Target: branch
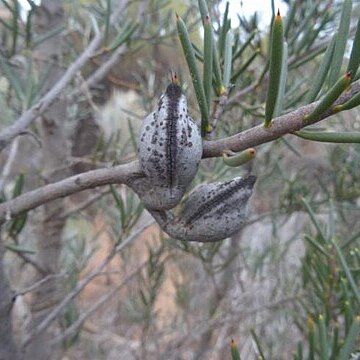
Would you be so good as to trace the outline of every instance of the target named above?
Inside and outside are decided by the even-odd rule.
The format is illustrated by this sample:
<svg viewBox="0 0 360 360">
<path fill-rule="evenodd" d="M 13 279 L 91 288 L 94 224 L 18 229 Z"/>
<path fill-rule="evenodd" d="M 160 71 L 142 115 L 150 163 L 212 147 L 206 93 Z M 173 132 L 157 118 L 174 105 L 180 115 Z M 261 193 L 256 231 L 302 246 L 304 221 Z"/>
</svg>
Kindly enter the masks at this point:
<svg viewBox="0 0 360 360">
<path fill-rule="evenodd" d="M 108 301 L 112 299 L 116 293 L 122 289 L 126 285 L 136 276 L 137 276 L 142 269 L 147 265 L 148 265 L 149 261 L 147 260 L 141 264 L 138 268 L 125 278 L 121 283 L 114 287 L 111 291 L 104 295 L 96 302 L 86 311 L 80 315 L 78 319 L 73 323 L 61 334 L 51 340 L 51 344 L 55 345 L 65 340 L 69 336 L 75 332 L 80 330 L 79 329 L 83 324 L 88 317 L 92 315 L 95 311 Z"/>
<path fill-rule="evenodd" d="M 299 130 L 304 127 L 310 125 L 302 123 L 304 116 L 312 112 L 318 102 L 315 102 L 301 107 L 294 111 L 279 117 L 273 120 L 272 125 L 268 128 L 264 128 L 263 124 L 259 125 L 227 138 L 211 141 L 204 142 L 203 158 L 217 157 L 222 156 L 223 152 L 227 150 L 231 150 L 237 152 L 244 150 L 250 147 L 254 147 L 267 142 L 275 140 L 286 134 L 292 133 Z M 343 104 L 355 95 L 360 92 L 360 79 L 352 84 L 351 88 L 340 96 L 334 105 Z M 320 118 L 313 123 L 318 122 L 336 113 L 329 109 L 322 114 Z"/>
<path fill-rule="evenodd" d="M 115 244 L 109 253 L 101 263 L 88 275 L 77 284 L 73 291 L 66 295 L 58 305 L 39 323 L 37 327 L 30 332 L 24 339 L 22 343 L 23 348 L 27 346 L 33 339 L 49 327 L 53 320 L 57 318 L 64 310 L 85 287 L 88 284 L 96 277 L 100 274 L 106 265 L 113 259 L 115 255 L 121 251 L 127 246 L 137 239 L 138 237 L 143 231 L 154 223 L 152 220 L 142 225 L 140 228 L 135 230 L 124 240 L 117 245 Z"/>
<path fill-rule="evenodd" d="M 130 184 L 133 179 L 144 176 L 140 169 L 138 161 L 133 162 L 109 168 L 93 170 L 73 176 L 58 182 L 44 186 L 19 196 L 0 205 L 0 223 L 13 217 L 21 213 L 32 209 L 47 202 L 76 193 L 80 191 L 105 185 L 119 183 Z M 212 141 L 205 141 L 204 145 L 203 158 L 217 157 L 222 156 L 223 152 L 227 150 L 231 150 L 236 152 L 268 142 L 272 141 L 286 134 L 299 130 L 307 125 L 302 122 L 305 115 L 310 113 L 315 107 L 318 102 L 314 102 L 282 116 L 274 119 L 271 127 L 265 129 L 262 124 L 230 137 Z M 343 94 L 335 103 L 335 105 L 343 104 L 359 92 L 360 92 L 360 80 L 352 84 L 351 89 Z M 333 110 L 327 110 L 316 122 L 320 121 L 334 114 Z"/>
<path fill-rule="evenodd" d="M 4 203 L 0 204 L 0 222 L 4 220 L 8 220 L 21 213 L 30 210 L 47 202 L 79 192 L 83 190 L 105 185 L 117 183 L 123 183 L 127 184 L 133 178 L 144 176 L 140 169 L 137 161 L 105 169 L 99 169 L 90 171 L 70 177 L 55 183 L 49 184 L 28 192 Z"/>
<path fill-rule="evenodd" d="M 21 133 L 52 104 L 69 83 L 74 79 L 76 75 L 91 58 L 101 44 L 103 37 L 102 33 L 98 33 L 83 52 L 70 66 L 56 84 L 32 107 L 21 115 L 15 123 L 7 127 L 0 132 L 0 152 L 4 149 L 9 142 Z M 111 23 L 114 23 L 127 4 L 125 0 L 114 12 L 111 19 Z M 104 76 L 104 71 L 100 71 L 98 69 L 93 80 L 99 80 L 100 75 Z M 120 50 L 119 50 L 110 58 L 112 59 L 119 57 Z M 122 46 L 120 49 L 124 49 Z"/>
</svg>

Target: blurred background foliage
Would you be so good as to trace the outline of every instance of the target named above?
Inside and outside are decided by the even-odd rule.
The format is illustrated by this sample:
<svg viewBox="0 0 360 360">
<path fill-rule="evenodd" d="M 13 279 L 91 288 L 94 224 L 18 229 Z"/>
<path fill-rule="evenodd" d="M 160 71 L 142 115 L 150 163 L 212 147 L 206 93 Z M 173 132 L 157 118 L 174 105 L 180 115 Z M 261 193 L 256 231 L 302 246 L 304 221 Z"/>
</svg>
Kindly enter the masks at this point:
<svg viewBox="0 0 360 360">
<path fill-rule="evenodd" d="M 257 158 L 239 169 L 226 166 L 221 158 L 203 160 L 194 184 L 228 178 L 251 172 L 258 177 L 248 219 L 243 229 L 230 239 L 214 244 L 186 243 L 167 238 L 156 226 L 144 227 L 150 218 L 134 193 L 122 185 L 70 196 L 62 215 L 66 222 L 62 230 L 61 275 L 65 280 L 64 294 L 69 292 L 118 246 L 136 231 L 141 229 L 139 238 L 113 256 L 107 265 L 67 307 L 59 322 L 54 343 L 61 344 L 61 350 L 69 359 L 237 359 L 350 359 L 359 349 L 360 311 L 360 221 L 360 144 L 326 144 L 307 141 L 290 134 L 280 139 L 257 147 Z M 69 153 L 63 166 L 73 174 L 135 159 L 137 134 L 141 119 L 153 109 L 169 81 L 169 70 L 179 74 L 194 119 L 199 120 L 200 112 L 176 28 L 175 11 L 182 17 L 190 34 L 198 61 L 197 66 L 202 70 L 203 32 L 197 0 L 169 1 L 165 0 L 129 1 L 114 24 L 109 24 L 109 18 L 117 2 L 108 0 L 64 1 L 65 23 L 43 34 L 40 21 L 34 22 L 35 5 L 29 0 L 31 11 L 24 12 L 19 2 L 0 0 L 0 83 L 1 127 L 9 125 L 24 111 L 36 103 L 47 90 L 45 83 L 54 62 L 66 69 L 80 54 L 97 32 L 105 31 L 102 47 L 66 90 L 67 115 L 63 122 Z M 227 89 L 227 99 L 211 136 L 218 138 L 229 136 L 263 123 L 269 78 L 270 25 L 259 24 L 259 15 L 226 14 L 220 0 L 207 1 L 213 27 L 220 67 L 223 72 L 226 53 L 226 32 L 233 33 L 230 85 Z M 288 46 L 288 71 L 280 115 L 287 113 L 309 102 L 307 97 L 332 38 L 337 31 L 344 5 L 343 1 L 289 1 L 284 1 L 288 9 L 284 17 L 284 33 Z M 1 154 L 0 190 L 2 199 L 9 199 L 46 182 L 47 174 L 43 173 L 41 158 L 43 136 L 36 122 L 28 134 L 19 138 Z M 35 229 L 38 221 L 36 215 L 19 215 L 2 230 L 2 238 L 7 247 L 6 266 L 13 288 L 19 291 L 31 285 L 36 266 Z M 329 118 L 314 127 L 318 130 L 359 131 L 360 110 L 356 109 Z M 72 95 L 121 45 L 127 49 L 104 79 L 76 95 Z M 343 74 L 349 57 L 360 12 L 359 2 L 353 0 L 349 31 L 339 73 Z M 37 50 L 40 45 L 50 41 L 55 36 L 61 36 L 61 58 L 43 60 L 40 66 Z M 21 339 L 27 330 L 24 325 L 31 312 L 23 304 L 23 314 L 15 323 L 15 334 Z M 214 85 L 210 113 L 214 115 L 219 107 L 219 95 Z M 318 99 L 329 89 L 332 80 L 329 74 L 322 82 Z M 240 353 L 230 352 L 230 340 L 235 340 Z M 23 295 L 25 302 L 31 297 L 31 291 Z"/>
</svg>

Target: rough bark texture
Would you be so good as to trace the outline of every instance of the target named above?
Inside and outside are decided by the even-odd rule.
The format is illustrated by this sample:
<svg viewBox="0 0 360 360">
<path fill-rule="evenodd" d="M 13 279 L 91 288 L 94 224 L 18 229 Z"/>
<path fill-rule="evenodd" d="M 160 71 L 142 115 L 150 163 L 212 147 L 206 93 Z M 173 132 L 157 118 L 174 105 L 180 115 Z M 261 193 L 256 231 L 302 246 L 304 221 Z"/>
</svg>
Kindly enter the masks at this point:
<svg viewBox="0 0 360 360">
<path fill-rule="evenodd" d="M 42 143 L 42 173 L 47 182 L 59 181 L 70 174 L 64 168 L 68 154 L 65 128 L 66 112 L 66 100 L 62 97 L 57 99 L 49 109 L 43 115 L 40 122 L 40 127 Z M 59 271 L 59 260 L 62 247 L 62 234 L 65 220 L 59 216 L 64 208 L 64 200 L 60 199 L 44 205 L 37 220 L 37 252 L 36 261 L 47 274 L 39 274 L 34 281 L 38 281 L 44 276 L 55 274 Z M 64 72 L 60 64 L 62 56 L 62 36 L 60 34 L 42 43 L 36 52 L 37 65 L 40 70 L 46 67 L 49 60 L 55 63 L 48 77 L 45 88 L 46 92 L 57 82 Z M 61 297 L 59 283 L 55 281 L 51 281 L 38 288 L 33 294 L 30 305 L 32 316 L 30 327 L 32 329 L 40 323 Z M 45 0 L 36 11 L 34 21 L 39 33 L 45 33 L 52 29 L 59 27 L 64 21 L 63 1 L 57 1 Z M 50 332 L 44 332 L 33 340 L 26 349 L 26 358 L 41 360 L 56 358 L 57 349 L 49 348 Z"/>
</svg>

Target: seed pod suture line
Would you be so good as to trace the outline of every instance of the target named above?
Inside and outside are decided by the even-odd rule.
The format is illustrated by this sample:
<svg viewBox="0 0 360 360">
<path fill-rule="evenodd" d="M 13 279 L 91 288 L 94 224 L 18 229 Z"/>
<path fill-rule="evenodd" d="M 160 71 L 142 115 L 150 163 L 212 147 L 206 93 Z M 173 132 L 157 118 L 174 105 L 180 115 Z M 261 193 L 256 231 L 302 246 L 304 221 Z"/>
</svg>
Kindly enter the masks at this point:
<svg viewBox="0 0 360 360">
<path fill-rule="evenodd" d="M 132 187 L 139 195 L 147 208 L 158 210 L 164 210 L 173 208 L 179 203 L 184 193 L 196 174 L 202 154 L 202 139 L 197 125 L 188 113 L 186 99 L 182 92 L 175 75 L 172 82 L 167 88 L 165 93 L 160 99 L 156 110 L 144 118 L 138 143 L 138 152 L 140 165 L 146 177 L 134 181 Z"/>
<path fill-rule="evenodd" d="M 247 210 L 247 204 L 252 192 L 257 177 L 249 175 L 243 178 L 239 177 L 225 182 L 218 182 L 207 184 L 203 184 L 195 188 L 189 195 L 182 208 L 179 215 L 176 217 L 169 211 L 151 211 L 151 213 L 164 231 L 170 236 L 177 240 L 203 242 L 213 242 L 222 240 L 232 235 L 240 229 L 245 221 Z"/>
</svg>

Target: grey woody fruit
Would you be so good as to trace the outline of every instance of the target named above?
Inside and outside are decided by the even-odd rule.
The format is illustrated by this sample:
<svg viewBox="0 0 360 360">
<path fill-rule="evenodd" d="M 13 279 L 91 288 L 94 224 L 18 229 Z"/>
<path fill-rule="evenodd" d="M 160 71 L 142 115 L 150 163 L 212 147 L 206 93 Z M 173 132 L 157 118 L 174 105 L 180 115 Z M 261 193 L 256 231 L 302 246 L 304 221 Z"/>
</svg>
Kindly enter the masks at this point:
<svg viewBox="0 0 360 360">
<path fill-rule="evenodd" d="M 238 177 L 225 182 L 218 182 L 207 184 L 203 184 L 194 189 L 189 195 L 178 218 L 178 226 L 183 229 L 181 239 L 189 241 L 218 241 L 230 236 L 240 229 L 246 217 L 248 201 L 252 193 L 256 178 L 255 176 L 250 175 L 244 178 Z"/>
<path fill-rule="evenodd" d="M 182 94 L 180 86 L 173 82 L 167 88 L 165 93 L 159 100 L 157 109 L 144 119 L 138 144 L 138 153 L 141 168 L 145 174 L 146 178 L 136 180 L 133 185 L 134 190 L 139 194 L 146 207 L 157 210 L 164 210 L 173 208 L 179 203 L 187 188 L 195 176 L 202 156 L 202 139 L 197 125 L 188 113 L 186 97 Z"/>
</svg>

